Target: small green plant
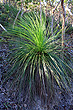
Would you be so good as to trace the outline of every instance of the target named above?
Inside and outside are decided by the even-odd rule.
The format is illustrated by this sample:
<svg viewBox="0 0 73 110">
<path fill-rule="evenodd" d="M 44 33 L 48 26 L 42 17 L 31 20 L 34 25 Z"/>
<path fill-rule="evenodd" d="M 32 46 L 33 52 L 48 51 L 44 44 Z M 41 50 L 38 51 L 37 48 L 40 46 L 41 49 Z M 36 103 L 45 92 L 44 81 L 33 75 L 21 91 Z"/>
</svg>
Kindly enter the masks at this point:
<svg viewBox="0 0 73 110">
<path fill-rule="evenodd" d="M 49 92 L 47 92 L 52 90 L 53 83 L 55 80 L 61 89 L 61 87 L 66 88 L 68 88 L 68 85 L 70 82 L 69 78 L 67 73 L 70 72 L 71 69 L 68 64 L 66 64 L 64 60 L 65 58 L 66 57 L 62 53 L 61 40 L 59 34 L 61 33 L 61 29 L 56 35 L 53 36 L 53 35 L 47 37 L 46 34 L 46 18 L 44 14 L 42 14 L 41 19 L 40 21 L 40 15 L 35 13 L 27 13 L 29 14 L 25 14 L 23 18 L 22 16 L 21 20 L 18 20 L 16 24 L 18 24 L 13 28 L 15 29 L 8 31 L 11 33 L 11 37 L 9 38 L 9 42 L 11 50 L 9 54 L 8 64 L 11 64 L 11 67 L 7 73 L 6 78 L 3 80 L 6 81 L 12 76 L 13 77 L 13 81 L 11 81 L 12 84 L 16 83 L 17 87 L 20 88 L 19 90 L 25 89 L 24 90 L 25 93 L 30 92 L 32 95 L 41 93 L 42 95 L 47 94 L 49 95 Z M 67 69 L 69 70 L 66 72 L 65 68 L 69 68 Z M 57 31 L 56 29 L 55 33 Z"/>
</svg>

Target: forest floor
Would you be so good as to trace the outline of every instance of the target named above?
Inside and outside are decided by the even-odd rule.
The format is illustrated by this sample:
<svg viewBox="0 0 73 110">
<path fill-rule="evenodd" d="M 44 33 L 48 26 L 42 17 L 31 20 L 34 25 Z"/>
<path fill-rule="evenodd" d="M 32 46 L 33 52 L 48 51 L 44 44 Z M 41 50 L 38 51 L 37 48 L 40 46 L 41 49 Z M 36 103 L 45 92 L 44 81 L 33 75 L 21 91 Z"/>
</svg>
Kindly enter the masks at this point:
<svg viewBox="0 0 73 110">
<path fill-rule="evenodd" d="M 43 105 L 39 97 L 36 96 L 35 98 L 36 102 L 35 101 L 32 105 L 29 103 L 25 103 L 22 96 L 21 100 L 21 103 L 18 103 L 17 99 L 15 97 L 15 90 L 11 90 L 13 89 L 9 90 L 9 88 L 8 90 L 9 84 L 8 82 L 4 84 L 4 85 L 0 87 L 1 91 L 0 92 L 0 110 L 73 110 L 73 83 L 71 80 L 71 91 L 67 92 L 65 91 L 61 91 L 59 87 L 57 86 L 54 87 L 55 91 L 54 99 L 49 102 L 49 105 Z M 1 79 L 0 80 L 2 84 L 3 74 L 5 74 L 7 71 L 8 66 L 7 68 L 6 66 L 7 61 L 6 63 L 6 61 L 8 48 L 8 44 L 6 43 L 1 43 L 0 48 L 0 74 L 1 72 L 0 77 Z M 71 50 L 70 50 L 71 52 L 73 51 Z"/>
</svg>

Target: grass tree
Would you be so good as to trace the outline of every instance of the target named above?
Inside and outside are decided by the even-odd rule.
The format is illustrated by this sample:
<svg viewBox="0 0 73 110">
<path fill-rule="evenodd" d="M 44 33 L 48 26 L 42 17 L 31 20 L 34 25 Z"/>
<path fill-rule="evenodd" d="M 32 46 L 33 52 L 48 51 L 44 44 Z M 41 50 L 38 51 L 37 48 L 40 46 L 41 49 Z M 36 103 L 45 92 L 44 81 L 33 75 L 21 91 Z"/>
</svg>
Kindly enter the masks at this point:
<svg viewBox="0 0 73 110">
<path fill-rule="evenodd" d="M 44 14 L 41 15 L 41 17 L 42 23 L 40 20 L 40 13 L 37 17 L 37 15 L 34 11 L 33 13 L 29 13 L 24 15 L 20 20 L 17 20 L 16 27 L 15 25 L 14 29 L 9 31 L 11 34 L 9 38 L 9 42 L 11 49 L 10 53 L 9 51 L 8 64 L 12 65 L 11 66 L 11 67 L 8 71 L 4 80 L 5 81 L 7 81 L 12 75 L 13 79 L 11 82 L 12 86 L 15 82 L 17 88 L 21 88 L 18 90 L 24 90 L 24 94 L 30 92 L 32 95 L 41 94 L 41 96 L 47 94 L 49 97 L 49 90 L 51 94 L 52 92 L 52 87 L 54 83 L 53 84 L 54 80 L 56 84 L 56 81 L 60 88 L 62 87 L 64 88 L 68 88 L 68 85 L 70 82 L 68 75 L 68 71 L 70 74 L 71 69 L 67 63 L 65 61 L 67 60 L 64 60 L 65 58 L 62 60 L 61 55 L 60 55 L 62 51 L 61 48 L 60 36 L 61 30 L 55 35 L 53 36 L 46 36 L 46 18 Z M 56 29 L 55 32 L 57 31 Z M 65 69 L 66 67 L 66 71 Z"/>
</svg>

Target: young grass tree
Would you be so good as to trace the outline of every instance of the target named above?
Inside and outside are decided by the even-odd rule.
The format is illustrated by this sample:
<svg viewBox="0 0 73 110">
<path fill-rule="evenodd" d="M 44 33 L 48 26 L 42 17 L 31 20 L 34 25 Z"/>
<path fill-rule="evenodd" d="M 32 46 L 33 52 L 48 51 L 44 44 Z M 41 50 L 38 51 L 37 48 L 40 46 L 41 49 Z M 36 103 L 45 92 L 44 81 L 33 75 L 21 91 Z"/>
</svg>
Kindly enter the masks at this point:
<svg viewBox="0 0 73 110">
<path fill-rule="evenodd" d="M 33 13 L 29 13 L 24 15 L 20 20 L 18 20 L 14 29 L 9 31 L 11 34 L 9 40 L 10 47 L 12 48 L 9 54 L 8 63 L 12 65 L 10 69 L 9 69 L 5 78 L 4 81 L 7 81 L 12 75 L 13 79 L 13 83 L 11 80 L 11 84 L 14 84 L 14 82 L 16 83 L 17 81 L 17 87 L 21 89 L 18 90 L 22 90 L 23 89 L 25 93 L 29 93 L 29 92 L 33 95 L 39 94 L 40 92 L 41 96 L 42 96 L 46 94 L 49 96 L 49 90 L 51 94 L 52 93 L 51 89 L 52 90 L 53 83 L 55 80 L 61 89 L 61 87 L 66 88 L 68 88 L 68 85 L 70 82 L 68 75 L 68 70 L 70 74 L 70 71 L 71 69 L 67 63 L 66 65 L 64 58 L 62 61 L 61 55 L 60 55 L 62 51 L 61 48 L 61 42 L 59 34 L 61 33 L 61 29 L 56 35 L 52 36 L 46 36 L 46 18 L 44 14 L 42 12 L 41 18 L 42 22 L 40 22 L 40 13 L 38 16 L 34 11 Z M 68 67 L 68 69 L 66 73 L 65 67 L 67 69 Z M 57 29 L 55 32 L 56 33 Z"/>
</svg>

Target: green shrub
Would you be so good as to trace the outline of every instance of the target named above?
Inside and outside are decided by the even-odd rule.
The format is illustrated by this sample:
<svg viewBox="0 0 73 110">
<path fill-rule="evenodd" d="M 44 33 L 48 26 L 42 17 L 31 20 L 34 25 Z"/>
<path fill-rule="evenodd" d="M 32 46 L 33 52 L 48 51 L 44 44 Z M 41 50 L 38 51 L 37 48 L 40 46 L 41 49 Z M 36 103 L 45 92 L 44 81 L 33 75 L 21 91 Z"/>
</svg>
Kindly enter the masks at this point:
<svg viewBox="0 0 73 110">
<path fill-rule="evenodd" d="M 10 34 L 11 32 L 11 37 L 9 40 L 11 51 L 9 55 L 8 64 L 11 64 L 11 68 L 8 71 L 5 79 L 3 80 L 6 81 L 12 76 L 13 77 L 13 81 L 11 81 L 11 84 L 15 84 L 13 83 L 16 82 L 17 87 L 21 89 L 18 90 L 20 90 L 24 89 L 25 91 L 23 92 L 28 93 L 28 92 L 32 93 L 32 95 L 41 93 L 42 95 L 47 94 L 49 95 L 49 90 L 51 94 L 52 92 L 53 81 L 55 80 L 59 86 L 61 89 L 61 87 L 66 88 L 68 89 L 68 85 L 70 82 L 68 75 L 68 71 L 70 72 L 71 68 L 66 64 L 64 60 L 65 58 L 62 52 L 61 41 L 59 34 L 61 33 L 61 29 L 56 35 L 52 36 L 52 34 L 49 38 L 47 37 L 46 36 L 46 17 L 42 15 L 40 23 L 40 15 L 36 16 L 38 15 L 35 13 L 30 13 L 24 15 L 24 17 L 17 21 L 17 25 L 15 26 L 13 30 L 9 30 Z M 66 73 L 65 67 L 66 68 L 68 68 L 68 70 Z M 52 78 L 54 79 L 52 82 Z M 61 58 L 63 57 L 64 59 Z"/>
</svg>

